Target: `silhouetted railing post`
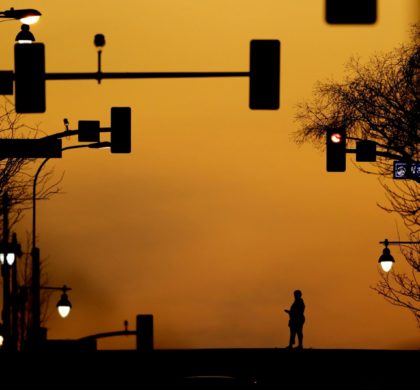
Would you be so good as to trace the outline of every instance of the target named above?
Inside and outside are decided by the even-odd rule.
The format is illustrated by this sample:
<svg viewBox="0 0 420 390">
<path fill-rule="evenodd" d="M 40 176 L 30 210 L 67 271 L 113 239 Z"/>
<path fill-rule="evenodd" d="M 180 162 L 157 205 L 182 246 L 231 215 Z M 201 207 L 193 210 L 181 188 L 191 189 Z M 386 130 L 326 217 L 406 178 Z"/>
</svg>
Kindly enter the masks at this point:
<svg viewBox="0 0 420 390">
<path fill-rule="evenodd" d="M 137 351 L 145 352 L 148 351 L 152 351 L 154 348 L 153 322 L 153 315 L 148 314 L 146 315 L 137 315 L 136 318 L 137 344 Z"/>
</svg>

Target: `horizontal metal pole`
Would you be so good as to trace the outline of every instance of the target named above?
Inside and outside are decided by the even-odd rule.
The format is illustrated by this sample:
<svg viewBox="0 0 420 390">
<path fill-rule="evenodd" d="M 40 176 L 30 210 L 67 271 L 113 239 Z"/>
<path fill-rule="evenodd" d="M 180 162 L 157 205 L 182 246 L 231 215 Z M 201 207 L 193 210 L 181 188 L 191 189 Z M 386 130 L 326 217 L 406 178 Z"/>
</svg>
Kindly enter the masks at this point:
<svg viewBox="0 0 420 390">
<path fill-rule="evenodd" d="M 77 135 L 79 134 L 79 130 L 65 130 L 65 131 L 42 137 L 42 139 L 57 139 L 61 138 L 66 137 Z M 105 128 L 100 128 L 99 131 L 100 133 L 111 132 L 111 128 L 109 127 L 103 127 Z"/>
<path fill-rule="evenodd" d="M 420 244 L 420 241 L 391 241 L 385 240 L 387 241 L 381 241 L 378 243 L 383 244 L 398 244 L 396 245 L 403 244 L 407 245 L 412 244 Z"/>
<path fill-rule="evenodd" d="M 251 72 L 103 72 L 88 72 L 86 73 L 83 72 L 79 73 L 45 73 L 45 80 L 75 80 L 92 79 L 96 80 L 111 79 L 135 79 L 158 78 L 203 78 L 226 77 L 249 77 Z"/>
<path fill-rule="evenodd" d="M 401 160 L 403 157 L 399 155 L 398 155 L 388 152 L 377 151 L 376 154 L 378 156 L 380 156 L 385 157 L 390 159 Z"/>
<path fill-rule="evenodd" d="M 392 159 L 401 160 L 402 158 L 403 157 L 389 152 L 380 151 L 376 151 L 376 156 L 386 157 L 390 159 Z M 350 149 L 346 148 L 346 153 L 349 154 L 355 154 L 357 153 L 356 149 Z"/>
<path fill-rule="evenodd" d="M 73 136 L 74 135 L 78 135 L 78 130 L 67 130 L 65 131 L 42 137 L 42 139 L 57 139 L 65 137 Z"/>
<path fill-rule="evenodd" d="M 62 291 L 64 290 L 69 291 L 73 289 L 66 286 L 59 287 L 49 286 L 41 286 L 40 289 L 49 290 L 53 290 Z"/>
<path fill-rule="evenodd" d="M 83 337 L 77 340 L 80 340 L 78 341 L 93 339 L 104 338 L 109 337 L 120 336 L 137 335 L 137 332 L 135 331 L 124 330 L 122 331 L 117 331 L 100 333 Z"/>
</svg>

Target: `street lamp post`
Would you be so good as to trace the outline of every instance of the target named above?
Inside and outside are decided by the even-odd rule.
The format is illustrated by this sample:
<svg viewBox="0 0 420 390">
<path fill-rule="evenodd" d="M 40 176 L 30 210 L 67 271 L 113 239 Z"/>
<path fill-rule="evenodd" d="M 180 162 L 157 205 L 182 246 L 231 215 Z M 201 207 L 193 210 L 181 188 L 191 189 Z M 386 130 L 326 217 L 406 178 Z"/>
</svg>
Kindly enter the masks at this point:
<svg viewBox="0 0 420 390">
<path fill-rule="evenodd" d="M 380 256 L 378 261 L 381 266 L 382 270 L 385 272 L 389 272 L 392 268 L 393 265 L 395 261 L 388 246 L 393 244 L 398 245 L 407 245 L 420 244 L 420 241 L 390 241 L 387 239 L 383 240 L 385 241 L 380 241 L 379 243 L 384 245 L 385 247 L 381 256 Z"/>
<path fill-rule="evenodd" d="M 46 157 L 38 168 L 34 176 L 33 184 L 32 203 L 32 253 L 32 277 L 31 292 L 32 300 L 31 337 L 35 347 L 37 347 L 41 340 L 40 292 L 41 288 L 40 283 L 40 251 L 36 244 L 36 187 L 38 178 L 41 171 L 50 158 Z M 86 148 L 102 148 L 111 146 L 109 142 L 97 142 L 97 143 L 69 146 L 62 149 L 62 151 L 73 149 Z M 70 290 L 66 287 L 62 287 L 63 295 L 65 295 L 67 290 Z"/>
</svg>

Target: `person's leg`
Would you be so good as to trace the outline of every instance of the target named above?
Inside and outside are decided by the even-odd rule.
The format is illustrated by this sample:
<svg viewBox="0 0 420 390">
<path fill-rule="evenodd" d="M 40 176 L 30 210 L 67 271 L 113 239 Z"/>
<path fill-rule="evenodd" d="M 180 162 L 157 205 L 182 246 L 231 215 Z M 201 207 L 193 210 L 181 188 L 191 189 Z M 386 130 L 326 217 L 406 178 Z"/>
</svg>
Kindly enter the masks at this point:
<svg viewBox="0 0 420 390">
<path fill-rule="evenodd" d="M 296 328 L 294 327 L 290 327 L 290 334 L 289 347 L 291 347 L 295 344 L 296 332 Z"/>
<path fill-rule="evenodd" d="M 298 338 L 298 346 L 299 348 L 303 348 L 303 325 L 299 326 L 298 326 L 296 331 Z"/>
</svg>

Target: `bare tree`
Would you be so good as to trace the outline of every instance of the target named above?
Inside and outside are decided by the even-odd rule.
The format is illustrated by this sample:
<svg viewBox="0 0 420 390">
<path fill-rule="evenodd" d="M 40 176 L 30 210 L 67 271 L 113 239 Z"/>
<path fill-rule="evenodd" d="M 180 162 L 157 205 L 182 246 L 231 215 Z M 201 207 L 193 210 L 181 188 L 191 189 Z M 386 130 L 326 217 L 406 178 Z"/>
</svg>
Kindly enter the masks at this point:
<svg viewBox="0 0 420 390">
<path fill-rule="evenodd" d="M 34 171 L 38 165 L 35 159 L 13 158 L 4 159 L 0 157 L 0 200 L 6 193 L 8 200 L 8 230 L 18 223 L 25 211 L 32 209 L 32 198 Z M 17 296 L 15 304 L 19 306 L 19 345 L 26 339 L 26 333 L 28 329 L 30 300 L 28 294 L 28 288 L 31 284 L 30 261 L 30 251 L 31 243 L 28 239 L 25 244 L 24 255 L 18 265 L 19 291 L 15 292 Z M 0 138 L 36 138 L 41 130 L 22 124 L 20 115 L 16 114 L 13 103 L 4 96 L 0 106 Z M 47 199 L 60 191 L 58 185 L 63 178 L 53 179 L 53 169 L 42 174 L 38 179 L 36 199 Z M 47 296 L 43 296 L 42 307 L 47 308 Z M 1 241 L 10 239 L 10 237 L 1 237 Z M 0 218 L 4 217 L 2 212 Z M 1 204 L 1 209 L 5 206 Z"/>
<path fill-rule="evenodd" d="M 315 88 L 313 101 L 299 104 L 296 117 L 300 127 L 295 134 L 295 141 L 299 144 L 309 142 L 320 148 L 325 148 L 326 127 L 346 127 L 348 141 L 368 140 L 374 141 L 382 155 L 369 168 L 358 166 L 363 172 L 376 175 L 385 191 L 388 203 L 377 205 L 387 212 L 399 214 L 406 227 L 409 241 L 419 241 L 420 226 L 419 213 L 420 204 L 419 179 L 393 181 L 393 160 L 401 160 L 409 163 L 420 162 L 419 136 L 420 108 L 420 23 L 412 27 L 411 41 L 388 53 L 375 55 L 365 65 L 358 58 L 352 58 L 346 68 L 346 75 L 343 82 L 330 81 L 318 83 Z M 417 276 L 420 271 L 420 246 L 412 244 L 400 248 L 411 270 L 410 274 L 394 271 L 387 274 L 380 274 L 380 281 L 372 288 L 383 296 L 390 303 L 410 310 L 414 315 L 420 327 L 420 281 Z"/>
<path fill-rule="evenodd" d="M 7 193 L 10 200 L 10 226 L 15 225 L 20 219 L 24 211 L 31 208 L 33 177 L 33 173 L 36 163 L 36 159 L 13 158 L 2 159 L 0 155 L 0 194 Z M 0 106 L 0 138 L 35 138 L 40 133 L 39 129 L 30 127 L 21 123 L 21 117 L 15 112 L 13 104 L 5 96 Z M 39 185 L 38 188 L 37 199 L 48 199 L 61 190 L 56 186 L 61 182 L 62 177 L 57 180 L 51 181 L 53 174 L 53 169 L 43 174 L 38 180 Z"/>
</svg>

